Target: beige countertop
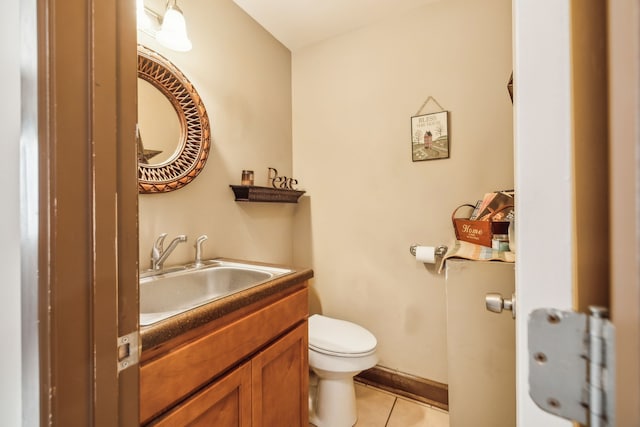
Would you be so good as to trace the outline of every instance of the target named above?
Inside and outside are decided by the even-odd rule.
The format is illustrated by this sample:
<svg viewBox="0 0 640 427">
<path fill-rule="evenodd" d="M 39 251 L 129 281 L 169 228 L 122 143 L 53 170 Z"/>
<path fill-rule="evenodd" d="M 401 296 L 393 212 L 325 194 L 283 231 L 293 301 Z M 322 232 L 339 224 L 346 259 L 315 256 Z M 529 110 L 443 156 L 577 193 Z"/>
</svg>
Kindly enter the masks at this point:
<svg viewBox="0 0 640 427">
<path fill-rule="evenodd" d="M 273 295 L 292 288 L 313 277 L 313 271 L 308 268 L 295 268 L 288 266 L 219 258 L 224 261 L 240 262 L 292 270 L 292 272 L 251 288 L 247 289 L 176 315 L 148 326 L 141 326 L 140 331 L 140 346 L 142 352 L 155 348 L 233 312 L 258 302 Z"/>
</svg>

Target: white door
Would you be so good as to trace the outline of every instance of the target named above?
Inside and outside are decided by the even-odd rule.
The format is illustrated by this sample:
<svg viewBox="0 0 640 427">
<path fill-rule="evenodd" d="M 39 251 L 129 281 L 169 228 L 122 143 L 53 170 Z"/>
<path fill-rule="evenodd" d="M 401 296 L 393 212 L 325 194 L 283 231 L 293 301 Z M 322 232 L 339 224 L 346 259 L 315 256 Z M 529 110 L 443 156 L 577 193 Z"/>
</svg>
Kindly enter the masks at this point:
<svg viewBox="0 0 640 427">
<path fill-rule="evenodd" d="M 571 220 L 572 206 L 570 170 L 571 172 L 569 20 L 569 0 L 513 0 L 514 88 L 515 185 L 518 207 L 516 222 L 517 247 L 516 280 L 516 365 L 517 423 L 518 427 L 557 426 L 571 427 L 571 423 L 549 415 L 537 408 L 528 394 L 527 314 L 539 307 L 571 308 Z"/>
<path fill-rule="evenodd" d="M 20 324 L 21 320 L 20 255 L 20 219 L 19 180 L 20 96 L 19 1 L 3 1 L 3 12 L 0 16 L 0 52 L 2 52 L 2 66 L 0 70 L 0 78 L 4 85 L 3 99 L 0 103 L 0 127 L 4 138 L 0 146 L 0 157 L 5 162 L 0 171 L 0 180 L 6 184 L 3 190 L 4 207 L 0 212 L 0 231 L 3 241 L 0 251 L 0 268 L 2 275 L 3 308 L 0 312 L 1 337 L 4 346 L 13 351 L 3 351 L 0 357 L 0 412 L 4 425 L 20 425 L 22 413 L 21 389 L 22 355 L 21 349 L 22 341 Z"/>
</svg>

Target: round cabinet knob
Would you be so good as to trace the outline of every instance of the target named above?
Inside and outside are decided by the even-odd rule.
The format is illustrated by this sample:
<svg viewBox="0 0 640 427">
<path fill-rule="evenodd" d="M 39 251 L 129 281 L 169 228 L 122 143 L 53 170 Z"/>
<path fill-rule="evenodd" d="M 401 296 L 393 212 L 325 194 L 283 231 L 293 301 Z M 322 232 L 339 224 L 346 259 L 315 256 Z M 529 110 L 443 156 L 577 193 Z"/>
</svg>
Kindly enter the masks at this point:
<svg viewBox="0 0 640 427">
<path fill-rule="evenodd" d="M 488 293 L 485 297 L 485 305 L 487 310 L 496 313 L 500 313 L 504 310 L 508 310 L 512 311 L 512 317 L 515 318 L 515 297 L 512 293 L 512 299 L 504 299 L 501 294 L 495 293 Z"/>
</svg>

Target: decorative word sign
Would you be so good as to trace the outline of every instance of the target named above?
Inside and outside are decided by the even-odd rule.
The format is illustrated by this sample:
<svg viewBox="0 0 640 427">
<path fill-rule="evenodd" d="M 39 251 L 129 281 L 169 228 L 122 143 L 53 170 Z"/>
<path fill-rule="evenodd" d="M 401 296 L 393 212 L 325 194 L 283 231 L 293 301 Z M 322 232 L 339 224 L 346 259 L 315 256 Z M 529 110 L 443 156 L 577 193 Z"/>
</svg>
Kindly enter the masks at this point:
<svg viewBox="0 0 640 427">
<path fill-rule="evenodd" d="M 298 184 L 298 180 L 293 178 L 289 178 L 285 176 L 279 176 L 278 171 L 274 168 L 268 167 L 268 182 L 270 182 L 273 188 L 279 188 L 283 189 L 296 190 L 295 185 Z"/>
<path fill-rule="evenodd" d="M 470 225 L 466 224 L 462 225 L 462 231 L 465 233 L 472 235 L 482 236 L 483 234 L 483 230 L 478 228 L 475 228 Z"/>
</svg>

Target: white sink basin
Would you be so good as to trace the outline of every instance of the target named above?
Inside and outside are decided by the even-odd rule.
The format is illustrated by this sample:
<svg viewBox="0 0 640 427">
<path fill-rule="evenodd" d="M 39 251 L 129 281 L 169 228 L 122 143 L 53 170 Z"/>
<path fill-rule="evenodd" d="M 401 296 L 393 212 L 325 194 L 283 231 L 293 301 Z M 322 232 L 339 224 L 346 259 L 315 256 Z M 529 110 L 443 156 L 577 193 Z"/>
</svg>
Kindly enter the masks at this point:
<svg viewBox="0 0 640 427">
<path fill-rule="evenodd" d="M 175 315 L 261 284 L 278 277 L 291 273 L 291 270 L 257 265 L 222 261 L 210 261 L 207 265 L 200 267 L 175 268 L 170 271 L 151 275 L 143 274 L 140 280 L 140 326 L 147 326 Z"/>
</svg>

